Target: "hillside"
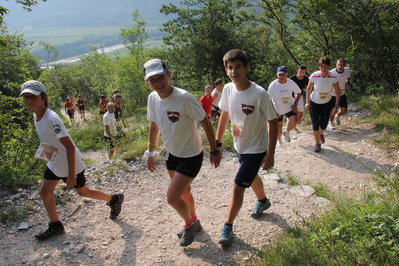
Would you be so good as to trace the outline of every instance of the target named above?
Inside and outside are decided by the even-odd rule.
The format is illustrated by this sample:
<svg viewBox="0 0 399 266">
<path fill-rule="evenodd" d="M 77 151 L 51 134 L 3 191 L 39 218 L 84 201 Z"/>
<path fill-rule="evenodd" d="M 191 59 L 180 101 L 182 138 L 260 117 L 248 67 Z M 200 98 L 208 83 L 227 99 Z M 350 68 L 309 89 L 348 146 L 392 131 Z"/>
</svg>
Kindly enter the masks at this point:
<svg viewBox="0 0 399 266">
<path fill-rule="evenodd" d="M 164 22 L 170 20 L 173 16 L 166 16 L 159 11 L 163 4 L 167 4 L 172 3 L 178 6 L 179 0 L 150 0 L 145 2 L 137 0 L 119 0 L 111 2 L 104 0 L 100 0 L 96 1 L 92 0 L 81 1 L 75 0 L 51 0 L 47 2 L 39 2 L 37 6 L 32 7 L 32 12 L 27 12 L 22 10 L 22 6 L 11 0 L 1 4 L 9 10 L 9 14 L 5 16 L 5 23 L 10 33 L 23 33 L 27 40 L 31 40 L 36 42 L 31 52 L 44 58 L 46 54 L 42 47 L 37 44 L 41 41 L 54 45 L 60 52 L 59 58 L 63 58 L 81 54 L 90 50 L 90 46 L 108 46 L 120 43 L 119 37 L 120 29 L 131 27 L 133 24 L 131 17 L 133 11 L 137 9 L 142 17 L 146 20 L 150 37 L 159 37 L 163 34 L 158 30 Z"/>
</svg>

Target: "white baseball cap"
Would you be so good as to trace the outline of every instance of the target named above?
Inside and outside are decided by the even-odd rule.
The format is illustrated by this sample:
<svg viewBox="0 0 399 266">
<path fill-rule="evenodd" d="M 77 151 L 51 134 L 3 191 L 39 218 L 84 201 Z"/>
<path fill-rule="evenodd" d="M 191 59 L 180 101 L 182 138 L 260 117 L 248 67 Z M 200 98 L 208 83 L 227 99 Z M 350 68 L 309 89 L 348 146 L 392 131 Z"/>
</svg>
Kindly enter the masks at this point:
<svg viewBox="0 0 399 266">
<path fill-rule="evenodd" d="M 44 86 L 41 82 L 33 80 L 31 80 L 26 82 L 22 85 L 21 90 L 20 96 L 21 96 L 26 93 L 30 93 L 33 94 L 37 96 L 41 94 L 42 92 L 46 93 L 46 90 Z"/>
<path fill-rule="evenodd" d="M 160 74 L 167 74 L 168 72 L 168 71 L 165 64 L 162 60 L 158 59 L 154 59 L 147 61 L 144 65 L 144 72 L 145 76 L 144 79 L 147 80 L 152 76 Z"/>
</svg>

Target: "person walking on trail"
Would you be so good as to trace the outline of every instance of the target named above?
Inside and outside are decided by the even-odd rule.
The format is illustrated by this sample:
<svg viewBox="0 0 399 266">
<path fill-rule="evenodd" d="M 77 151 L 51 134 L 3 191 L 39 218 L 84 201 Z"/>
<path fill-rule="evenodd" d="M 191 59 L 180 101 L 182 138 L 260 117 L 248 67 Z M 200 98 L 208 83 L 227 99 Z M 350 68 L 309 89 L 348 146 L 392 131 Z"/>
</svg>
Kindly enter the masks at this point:
<svg viewBox="0 0 399 266">
<path fill-rule="evenodd" d="M 80 115 L 80 118 L 86 121 L 85 112 L 85 102 L 80 94 L 77 101 L 77 103 Z"/>
<path fill-rule="evenodd" d="M 334 131 L 335 129 L 334 121 L 336 125 L 341 125 L 340 115 L 341 116 L 347 113 L 347 109 L 348 105 L 346 94 L 346 90 L 350 89 L 350 84 L 349 80 L 350 76 L 350 68 L 346 67 L 346 63 L 345 59 L 341 58 L 336 61 L 336 67 L 330 72 L 338 79 L 338 83 L 340 91 L 340 96 L 339 107 L 333 106 L 330 116 L 329 128 Z M 332 91 L 332 98 L 334 102 L 336 96 L 335 91 Z"/>
<path fill-rule="evenodd" d="M 223 85 L 221 80 L 219 79 L 214 81 L 214 88 L 211 95 L 213 100 L 211 111 L 212 113 L 212 117 L 216 119 L 218 119 L 218 117 L 215 117 L 218 115 L 219 107 L 219 102 L 221 98 Z"/>
<path fill-rule="evenodd" d="M 302 95 L 301 96 L 298 102 L 297 107 L 297 117 L 298 121 L 297 125 L 301 123 L 303 115 L 304 109 L 304 93 L 303 93 L 307 86 L 309 81 L 309 79 L 306 75 L 306 66 L 302 65 L 300 65 L 297 70 L 297 74 L 295 75 L 290 76 L 289 79 L 293 80 L 298 86 L 301 90 Z M 293 129 L 296 133 L 300 133 L 299 128 L 298 130 L 297 126 Z M 292 100 L 293 98 L 294 104 L 295 102 L 295 96 L 294 94 Z"/>
<path fill-rule="evenodd" d="M 234 148 L 236 149 L 240 166 L 235 178 L 227 217 L 220 236 L 219 244 L 226 245 L 232 244 L 234 238 L 233 227 L 233 223 L 239 212 L 242 206 L 244 198 L 244 193 L 247 188 L 251 187 L 255 194 L 258 201 L 251 213 L 252 218 L 257 218 L 261 217 L 262 213 L 269 208 L 271 204 L 265 193 L 262 181 L 258 174 L 259 168 L 263 166 L 264 170 L 271 169 L 274 164 L 274 157 L 277 138 L 278 126 L 276 114 L 268 94 L 262 87 L 248 80 L 247 75 L 249 70 L 248 59 L 246 53 L 239 49 L 234 49 L 226 53 L 223 58 L 226 73 L 230 78 L 232 82 L 224 85 L 223 94 L 219 106 L 222 111 L 217 131 L 216 140 L 221 152 L 222 141 L 229 121 L 230 119 L 232 128 L 231 132 L 234 138 Z"/>
<path fill-rule="evenodd" d="M 291 141 L 289 133 L 292 129 L 294 129 L 298 121 L 297 116 L 297 108 L 301 95 L 301 91 L 295 82 L 287 78 L 288 74 L 287 68 L 285 66 L 281 66 L 277 68 L 277 79 L 272 82 L 269 86 L 268 91 L 269 96 L 273 103 L 278 119 L 278 134 L 277 138 L 280 145 L 284 145 L 281 140 L 281 135 L 284 134 L 286 143 Z M 283 133 L 283 119 L 285 115 L 288 120 L 285 131 Z M 292 97 L 293 93 L 295 96 L 295 100 L 296 101 L 292 102 Z"/>
<path fill-rule="evenodd" d="M 117 131 L 115 115 L 114 116 L 115 108 L 115 104 L 110 102 L 111 103 L 107 103 L 106 109 L 108 110 L 103 119 L 104 129 L 104 137 L 107 143 L 110 148 L 109 157 L 111 159 L 115 152 L 115 145 L 114 140 L 116 140 L 117 136 L 118 136 Z"/>
<path fill-rule="evenodd" d="M 63 224 L 59 219 L 56 207 L 56 203 L 53 196 L 54 190 L 60 179 L 64 180 L 67 188 L 74 188 L 80 196 L 106 201 L 111 208 L 110 218 L 114 219 L 120 214 L 122 205 L 124 198 L 124 194 L 117 194 L 111 195 L 99 190 L 89 188 L 86 184 L 86 180 L 84 174 L 85 166 L 82 155 L 76 147 L 60 117 L 54 112 L 48 108 L 48 96 L 45 88 L 43 84 L 37 81 L 32 80 L 24 83 L 20 93 L 27 108 L 34 112 L 34 123 L 41 143 L 35 157 L 48 161 L 47 167 L 44 173 L 44 178 L 40 192 L 44 204 L 50 219 L 49 227 L 44 231 L 34 236 L 38 240 L 44 240 L 55 235 L 63 234 L 65 232 Z"/>
<path fill-rule="evenodd" d="M 315 142 L 314 152 L 321 152 L 321 144 L 326 142 L 323 134 L 327 127 L 329 120 L 332 105 L 338 108 L 340 101 L 340 96 L 337 78 L 329 71 L 331 63 L 329 57 L 323 57 L 317 62 L 320 70 L 315 72 L 310 76 L 306 94 L 306 103 L 305 108 L 309 109 L 312 123 L 312 126 Z M 331 93 L 334 89 L 336 93 L 336 97 L 334 102 L 333 102 Z"/>
<path fill-rule="evenodd" d="M 99 109 L 100 119 L 101 123 L 103 121 L 103 117 L 107 111 L 107 107 L 108 101 L 107 102 L 106 97 L 105 95 L 101 95 L 101 100 L 99 102 Z"/>
<path fill-rule="evenodd" d="M 122 110 L 122 96 L 119 94 L 117 94 L 113 96 L 115 107 L 115 113 L 114 111 L 115 118 L 119 125 L 119 122 L 122 122 L 123 126 L 123 128 L 127 128 L 126 122 L 125 122 Z M 123 134 L 122 129 L 118 124 L 117 126 L 118 130 L 118 134 L 124 135 Z"/>
<path fill-rule="evenodd" d="M 201 137 L 196 127 L 196 121 L 199 122 L 205 131 L 207 139 L 210 145 L 210 162 L 214 167 L 218 167 L 220 160 L 219 151 L 216 146 L 215 137 L 211 124 L 204 111 L 198 103 L 196 98 L 185 90 L 172 86 L 171 73 L 167 68 L 164 62 L 159 59 L 153 59 L 146 62 L 144 66 L 145 80 L 152 91 L 148 97 L 147 108 L 147 118 L 150 122 L 148 151 L 146 151 L 147 161 L 147 168 L 152 172 L 156 171 L 155 156 L 155 152 L 159 136 L 161 133 L 163 143 L 167 151 L 166 157 L 166 166 L 171 180 L 167 192 L 167 201 L 177 212 L 183 219 L 185 224 L 181 231 L 177 234 L 180 239 L 180 245 L 184 247 L 190 245 L 194 240 L 196 233 L 202 230 L 202 227 L 196 213 L 195 209 L 194 198 L 191 192 L 191 184 L 200 170 L 203 160 L 203 150 Z"/>
<path fill-rule="evenodd" d="M 65 113 L 69 116 L 70 120 L 70 121 L 73 125 L 74 119 L 74 105 L 72 101 L 72 98 L 67 98 L 67 100 L 65 104 Z"/>
<path fill-rule="evenodd" d="M 204 95 L 200 98 L 198 102 L 202 107 L 205 112 L 205 113 L 209 120 L 212 120 L 211 115 L 211 109 L 213 101 L 213 99 L 211 95 L 212 91 L 212 89 L 210 86 L 206 86 L 205 90 L 204 91 Z"/>
</svg>

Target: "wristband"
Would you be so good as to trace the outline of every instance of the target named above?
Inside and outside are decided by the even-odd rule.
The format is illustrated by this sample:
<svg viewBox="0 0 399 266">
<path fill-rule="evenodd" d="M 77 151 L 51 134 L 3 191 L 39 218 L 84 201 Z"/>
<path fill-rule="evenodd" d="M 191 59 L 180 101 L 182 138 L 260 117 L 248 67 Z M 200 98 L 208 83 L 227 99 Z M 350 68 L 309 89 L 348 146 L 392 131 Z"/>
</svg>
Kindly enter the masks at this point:
<svg viewBox="0 0 399 266">
<path fill-rule="evenodd" d="M 294 102 L 295 105 L 298 105 L 298 102 Z"/>
<path fill-rule="evenodd" d="M 157 146 L 155 145 L 157 144 L 155 144 L 148 142 L 148 151 L 152 151 L 151 152 L 155 151 Z"/>
<path fill-rule="evenodd" d="M 155 156 L 155 152 L 153 151 L 146 150 L 145 152 L 145 156 L 150 157 L 151 155 L 151 157 Z"/>
<path fill-rule="evenodd" d="M 337 108 L 341 107 L 339 105 L 335 105 L 335 108 L 339 109 Z"/>
<path fill-rule="evenodd" d="M 216 146 L 217 148 L 222 147 L 222 143 L 217 140 L 216 141 Z"/>
</svg>

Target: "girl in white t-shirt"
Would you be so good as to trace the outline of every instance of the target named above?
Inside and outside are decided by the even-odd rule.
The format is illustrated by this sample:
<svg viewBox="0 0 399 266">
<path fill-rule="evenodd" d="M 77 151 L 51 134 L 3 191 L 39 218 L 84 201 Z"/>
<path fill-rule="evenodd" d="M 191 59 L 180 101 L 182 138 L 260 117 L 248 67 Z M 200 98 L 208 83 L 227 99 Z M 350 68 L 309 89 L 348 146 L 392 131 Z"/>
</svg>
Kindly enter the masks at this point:
<svg viewBox="0 0 399 266">
<path fill-rule="evenodd" d="M 312 124 L 314 138 L 316 143 L 314 149 L 315 152 L 321 152 L 321 143 L 325 143 L 325 139 L 323 133 L 327 127 L 328 122 L 332 105 L 338 106 L 340 101 L 338 81 L 336 77 L 330 73 L 329 69 L 331 64 L 329 57 L 322 57 L 318 63 L 320 71 L 314 72 L 309 78 L 309 82 L 307 88 L 305 108 L 310 109 L 310 113 Z M 334 103 L 331 102 L 332 98 L 331 93 L 334 89 L 337 95 Z"/>
<path fill-rule="evenodd" d="M 124 198 L 124 194 L 117 194 L 111 195 L 99 190 L 88 188 L 86 182 L 84 175 L 85 166 L 82 155 L 75 146 L 66 128 L 57 114 L 48 108 L 48 98 L 44 84 L 33 80 L 25 82 L 22 86 L 21 93 L 25 105 L 34 112 L 34 123 L 41 143 L 37 152 L 36 157 L 47 161 L 47 167 L 44 174 L 44 178 L 40 192 L 42 198 L 50 219 L 49 228 L 34 237 L 39 240 L 44 240 L 54 235 L 62 234 L 65 232 L 63 224 L 59 219 L 53 194 L 56 187 L 60 179 L 64 179 L 67 188 L 74 188 L 80 196 L 106 201 L 111 208 L 110 218 L 113 219 L 119 215 Z"/>
<path fill-rule="evenodd" d="M 156 171 L 155 158 L 155 151 L 160 133 L 162 133 L 162 140 L 167 150 L 166 160 L 166 164 L 171 181 L 167 193 L 167 201 L 178 213 L 184 219 L 185 225 L 178 234 L 181 246 L 188 246 L 193 242 L 196 232 L 200 231 L 202 228 L 195 212 L 194 201 L 190 185 L 198 173 L 202 165 L 203 160 L 202 141 L 196 126 L 196 120 L 200 123 L 205 132 L 210 145 L 211 154 L 210 161 L 215 167 L 219 166 L 220 158 L 211 124 L 204 111 L 193 95 L 184 90 L 172 86 L 171 81 L 171 77 L 172 73 L 167 69 L 165 63 L 158 59 L 155 59 L 147 61 L 144 66 L 145 80 L 150 87 L 152 91 L 148 98 L 147 109 L 147 118 L 150 122 L 149 135 L 149 145 L 145 155 L 148 157 L 147 164 L 147 168 L 152 172 Z"/>
</svg>

